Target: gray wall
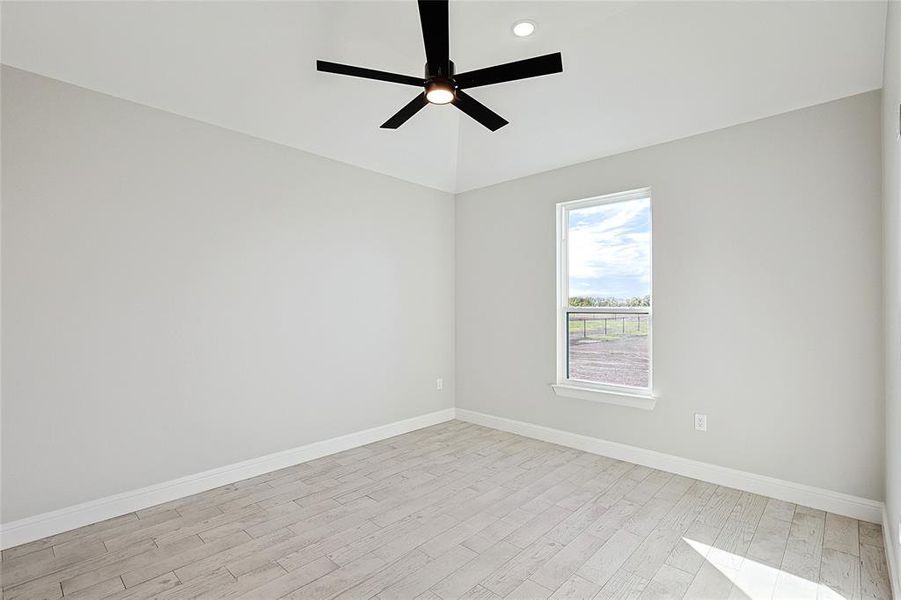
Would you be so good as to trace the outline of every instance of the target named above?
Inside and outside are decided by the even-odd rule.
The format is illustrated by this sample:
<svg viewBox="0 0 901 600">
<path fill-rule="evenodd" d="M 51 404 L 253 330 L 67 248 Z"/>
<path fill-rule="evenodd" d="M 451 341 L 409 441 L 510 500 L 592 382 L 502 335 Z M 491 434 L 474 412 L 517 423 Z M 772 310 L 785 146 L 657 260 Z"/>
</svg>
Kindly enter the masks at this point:
<svg viewBox="0 0 901 600">
<path fill-rule="evenodd" d="M 2 301 L 3 305 L 2 518 L 5 522 L 347 433 L 453 406 L 453 241 L 454 203 L 450 195 L 9 68 L 2 69 Z M 435 377 L 445 379 L 444 392 L 436 392 Z"/>
<path fill-rule="evenodd" d="M 901 4 L 891 1 L 888 6 L 883 97 L 883 152 L 885 267 L 885 307 L 886 329 L 885 333 L 886 387 L 886 485 L 885 500 L 890 531 L 885 532 L 885 541 L 893 546 L 895 561 L 901 561 L 901 137 L 899 133 L 899 106 L 901 102 Z M 895 563 L 895 577 L 901 577 L 901 564 Z M 896 589 L 896 593 L 901 595 L 901 589 Z"/>
<path fill-rule="evenodd" d="M 456 215 L 456 306 L 457 406 L 869 498 L 882 500 L 884 466 L 880 95 L 877 91 L 739 126 L 525 178 L 458 195 Z M 550 386 L 555 376 L 555 203 L 648 186 L 653 193 L 654 381 L 659 400 L 654 411 L 647 411 L 555 396 Z M 692 415 L 695 411 L 709 414 L 708 432 L 694 432 Z"/>
<path fill-rule="evenodd" d="M 3 207 L 2 244 L 3 359 L 2 452 L 4 522 L 450 406 L 454 398 L 454 204 L 452 196 L 6 67 L 2 70 Z M 883 415 L 879 92 L 874 92 L 772 118 L 461 194 L 456 201 L 456 405 L 467 408 L 876 499 L 883 496 Z M 655 381 L 659 402 L 651 412 L 554 396 L 554 203 L 650 185 L 654 193 Z M 899 504 L 898 311 L 898 149 L 886 135 L 888 368 L 888 505 L 897 523 Z M 886 122 L 898 105 L 897 70 L 887 65 Z M 708 412 L 709 432 L 693 432 L 691 413 Z M 897 66 L 898 12 L 893 7 L 893 54 Z M 443 393 L 433 389 L 438 375 L 446 380 Z"/>
</svg>

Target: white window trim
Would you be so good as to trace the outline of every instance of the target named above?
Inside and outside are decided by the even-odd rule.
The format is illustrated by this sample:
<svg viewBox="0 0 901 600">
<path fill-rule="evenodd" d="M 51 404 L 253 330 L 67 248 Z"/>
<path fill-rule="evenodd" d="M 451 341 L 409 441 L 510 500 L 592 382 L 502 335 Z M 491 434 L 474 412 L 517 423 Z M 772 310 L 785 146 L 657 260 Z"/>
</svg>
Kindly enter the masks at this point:
<svg viewBox="0 0 901 600">
<path fill-rule="evenodd" d="M 636 312 L 635 308 L 621 307 L 569 307 L 569 284 L 566 234 L 570 211 L 574 209 L 651 197 L 650 187 L 562 203 L 557 203 L 557 381 L 552 387 L 557 395 L 567 397 L 650 410 L 654 408 L 656 400 L 653 390 L 653 252 L 650 258 L 650 287 L 652 298 L 652 306 L 648 310 L 649 380 L 647 388 L 597 383 L 571 379 L 566 376 L 567 347 L 567 321 L 569 312 L 592 312 L 623 313 Z M 654 244 L 652 238 L 648 244 Z M 653 211 L 652 204 L 649 210 Z"/>
</svg>

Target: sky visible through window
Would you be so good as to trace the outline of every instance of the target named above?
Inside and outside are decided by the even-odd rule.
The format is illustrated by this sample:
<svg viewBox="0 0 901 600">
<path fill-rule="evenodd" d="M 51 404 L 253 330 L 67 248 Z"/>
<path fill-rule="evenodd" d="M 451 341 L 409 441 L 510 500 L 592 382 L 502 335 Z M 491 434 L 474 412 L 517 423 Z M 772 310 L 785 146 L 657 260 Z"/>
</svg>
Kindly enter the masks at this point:
<svg viewBox="0 0 901 600">
<path fill-rule="evenodd" d="M 569 297 L 591 297 L 625 299 L 648 296 L 650 292 L 650 199 L 644 198 L 569 210 L 568 238 Z"/>
</svg>

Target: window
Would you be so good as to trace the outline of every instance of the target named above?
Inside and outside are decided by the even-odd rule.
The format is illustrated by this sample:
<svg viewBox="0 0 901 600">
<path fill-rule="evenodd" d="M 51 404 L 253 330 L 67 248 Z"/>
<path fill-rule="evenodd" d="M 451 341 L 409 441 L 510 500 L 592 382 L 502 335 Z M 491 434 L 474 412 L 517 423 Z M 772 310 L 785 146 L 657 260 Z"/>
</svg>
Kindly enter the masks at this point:
<svg viewBox="0 0 901 600">
<path fill-rule="evenodd" d="M 558 384 L 555 388 L 558 394 L 584 396 L 565 392 L 575 390 L 650 398 L 652 378 L 651 361 L 652 302 L 651 281 L 651 190 L 644 189 L 583 200 L 558 204 Z"/>
</svg>

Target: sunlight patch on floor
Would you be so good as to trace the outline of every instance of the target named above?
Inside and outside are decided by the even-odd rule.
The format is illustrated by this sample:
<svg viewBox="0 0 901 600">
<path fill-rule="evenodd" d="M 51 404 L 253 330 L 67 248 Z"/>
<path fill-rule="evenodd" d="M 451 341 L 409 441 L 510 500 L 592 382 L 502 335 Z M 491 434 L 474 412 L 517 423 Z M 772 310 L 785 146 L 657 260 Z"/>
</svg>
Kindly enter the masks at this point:
<svg viewBox="0 0 901 600">
<path fill-rule="evenodd" d="M 698 541 L 683 537 L 682 539 L 734 585 L 730 600 L 853 600 L 850 596 L 843 595 L 824 584 L 809 580 L 780 569 L 755 561 L 746 557 L 718 549 Z"/>
</svg>

